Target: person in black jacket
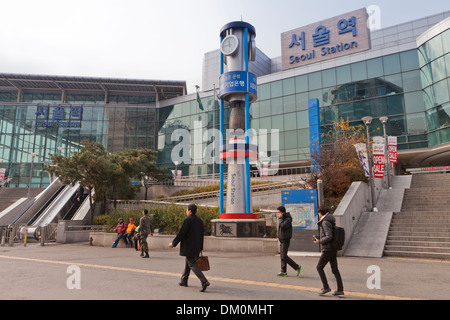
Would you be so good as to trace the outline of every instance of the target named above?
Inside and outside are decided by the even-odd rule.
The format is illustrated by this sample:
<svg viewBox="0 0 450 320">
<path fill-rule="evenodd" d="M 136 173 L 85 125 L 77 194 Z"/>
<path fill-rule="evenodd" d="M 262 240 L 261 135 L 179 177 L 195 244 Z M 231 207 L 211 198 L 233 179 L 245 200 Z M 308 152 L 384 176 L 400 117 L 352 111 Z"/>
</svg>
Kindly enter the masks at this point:
<svg viewBox="0 0 450 320">
<path fill-rule="evenodd" d="M 287 264 L 293 268 L 296 272 L 299 277 L 303 266 L 298 264 L 294 261 L 288 256 L 288 251 L 290 244 L 290 240 L 292 237 L 292 218 L 289 212 L 286 212 L 285 206 L 281 206 L 277 208 L 279 221 L 278 226 L 278 238 L 280 242 L 281 272 L 276 275 L 282 277 L 287 277 Z"/>
<path fill-rule="evenodd" d="M 180 230 L 177 235 L 169 246 L 171 248 L 176 247 L 181 241 L 180 251 L 180 255 L 185 257 L 185 269 L 182 275 L 180 284 L 178 285 L 188 287 L 188 280 L 191 269 L 201 282 L 202 287 L 201 292 L 204 292 L 210 284 L 198 266 L 196 260 L 203 249 L 204 233 L 204 228 L 202 220 L 196 216 L 197 208 L 196 204 L 189 204 L 186 211 L 187 218 L 184 220 Z"/>
<path fill-rule="evenodd" d="M 321 295 L 331 292 L 324 270 L 325 265 L 329 262 L 337 283 L 337 290 L 332 294 L 337 296 L 344 295 L 342 279 L 338 268 L 337 257 L 337 250 L 332 248 L 331 243 L 333 239 L 333 229 L 336 220 L 332 215 L 327 208 L 322 207 L 318 209 L 319 217 L 319 238 L 313 237 L 315 243 L 320 243 L 322 246 L 322 253 L 320 258 L 316 267 L 323 285 L 322 290 L 318 293 Z"/>
</svg>

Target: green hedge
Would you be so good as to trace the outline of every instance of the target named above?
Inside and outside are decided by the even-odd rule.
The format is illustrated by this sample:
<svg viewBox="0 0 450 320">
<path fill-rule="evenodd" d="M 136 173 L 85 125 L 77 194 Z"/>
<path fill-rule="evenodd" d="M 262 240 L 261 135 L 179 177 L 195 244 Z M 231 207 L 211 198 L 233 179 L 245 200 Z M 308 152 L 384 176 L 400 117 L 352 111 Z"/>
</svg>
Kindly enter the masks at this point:
<svg viewBox="0 0 450 320">
<path fill-rule="evenodd" d="M 148 214 L 151 218 L 155 229 L 166 234 L 176 234 L 181 226 L 183 221 L 186 217 L 186 210 L 187 206 L 173 205 L 167 205 L 163 206 L 159 205 L 158 206 L 144 207 L 140 209 L 115 209 L 109 214 L 101 215 L 94 218 L 94 224 L 105 225 L 108 232 L 114 232 L 119 218 L 122 217 L 127 224 L 130 218 L 134 218 L 136 226 L 138 225 L 144 209 L 148 209 Z M 211 220 L 219 218 L 219 207 L 198 207 L 197 216 L 203 221 L 205 229 L 205 235 L 211 235 Z"/>
</svg>

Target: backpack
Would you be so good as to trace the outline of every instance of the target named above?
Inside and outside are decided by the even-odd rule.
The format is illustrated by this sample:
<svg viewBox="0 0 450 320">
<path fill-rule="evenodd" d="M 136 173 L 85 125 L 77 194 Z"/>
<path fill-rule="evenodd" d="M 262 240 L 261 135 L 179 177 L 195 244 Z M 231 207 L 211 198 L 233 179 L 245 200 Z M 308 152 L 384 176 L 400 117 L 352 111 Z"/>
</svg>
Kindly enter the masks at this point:
<svg viewBox="0 0 450 320">
<path fill-rule="evenodd" d="M 337 224 L 333 224 L 333 237 L 330 243 L 331 248 L 332 248 L 339 251 L 340 249 L 341 251 L 345 242 L 345 229 L 335 225 Z"/>
<path fill-rule="evenodd" d="M 343 246 L 345 242 L 345 229 L 341 227 L 334 225 L 333 228 L 333 239 L 331 242 L 331 247 L 334 249 L 338 250 L 342 250 Z"/>
</svg>

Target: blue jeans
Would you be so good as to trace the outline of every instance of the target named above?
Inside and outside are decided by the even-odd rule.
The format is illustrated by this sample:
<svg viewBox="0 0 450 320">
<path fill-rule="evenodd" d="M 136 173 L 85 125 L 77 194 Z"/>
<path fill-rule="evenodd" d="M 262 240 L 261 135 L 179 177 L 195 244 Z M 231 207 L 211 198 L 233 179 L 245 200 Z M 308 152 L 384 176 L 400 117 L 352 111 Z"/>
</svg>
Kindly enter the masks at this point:
<svg viewBox="0 0 450 320">
<path fill-rule="evenodd" d="M 116 244 L 116 246 L 122 237 L 123 239 L 124 234 L 125 233 L 121 233 L 117 234 L 117 236 L 114 242 Z M 127 244 L 125 237 L 124 239 L 125 243 Z"/>
</svg>

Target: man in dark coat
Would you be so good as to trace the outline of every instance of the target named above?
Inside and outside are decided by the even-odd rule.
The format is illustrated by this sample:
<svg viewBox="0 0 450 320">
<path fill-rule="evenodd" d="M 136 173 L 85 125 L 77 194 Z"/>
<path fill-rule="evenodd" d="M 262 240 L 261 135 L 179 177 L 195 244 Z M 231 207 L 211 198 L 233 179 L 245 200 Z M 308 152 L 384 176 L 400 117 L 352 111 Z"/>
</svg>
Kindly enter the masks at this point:
<svg viewBox="0 0 450 320">
<path fill-rule="evenodd" d="M 204 232 L 204 228 L 202 220 L 196 216 L 197 208 L 196 204 L 189 204 L 186 211 L 187 218 L 184 220 L 180 230 L 174 240 L 169 245 L 170 248 L 176 247 L 181 241 L 180 251 L 180 255 L 185 257 L 185 269 L 182 275 L 180 284 L 178 285 L 188 287 L 188 280 L 191 269 L 201 282 L 202 287 L 201 292 L 204 292 L 210 284 L 198 266 L 196 260 L 203 249 Z"/>
<path fill-rule="evenodd" d="M 302 266 L 298 264 L 294 261 L 288 256 L 288 250 L 290 245 L 290 241 L 292 237 L 292 218 L 289 212 L 286 212 L 285 206 L 281 206 L 277 208 L 278 214 L 278 238 L 280 242 L 281 272 L 276 275 L 282 277 L 287 277 L 287 263 L 296 271 L 297 276 L 300 276 Z"/>
<path fill-rule="evenodd" d="M 336 220 L 332 215 L 327 208 L 321 208 L 318 209 L 319 217 L 319 239 L 314 236 L 314 243 L 320 243 L 322 247 L 322 253 L 320 258 L 316 267 L 323 285 L 323 287 L 319 294 L 322 295 L 332 291 L 330 290 L 324 270 L 325 265 L 329 262 L 337 283 L 337 290 L 332 294 L 338 296 L 344 295 L 342 279 L 338 268 L 337 257 L 337 250 L 332 247 L 331 243 L 333 239 L 333 229 Z"/>
</svg>

